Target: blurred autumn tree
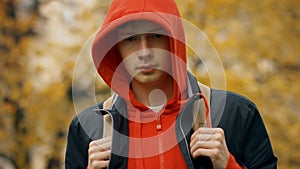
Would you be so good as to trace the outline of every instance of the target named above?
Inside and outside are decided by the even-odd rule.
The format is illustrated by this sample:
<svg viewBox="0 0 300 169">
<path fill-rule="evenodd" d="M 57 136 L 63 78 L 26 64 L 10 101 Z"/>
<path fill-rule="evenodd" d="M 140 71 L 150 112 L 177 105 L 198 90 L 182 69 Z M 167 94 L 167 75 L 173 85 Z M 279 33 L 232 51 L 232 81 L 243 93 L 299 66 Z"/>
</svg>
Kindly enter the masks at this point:
<svg viewBox="0 0 300 169">
<path fill-rule="evenodd" d="M 49 169 L 64 168 L 64 158 L 66 135 L 70 121 L 76 114 L 72 102 L 72 76 L 74 65 L 76 58 L 88 37 L 98 28 L 102 16 L 98 15 L 106 10 L 100 9 L 108 6 L 109 0 L 97 5 L 93 5 L 92 0 L 88 6 L 81 1 L 71 1 L 67 0 L 63 1 L 28 0 L 5 0 L 0 2 L 0 21 L 1 25 L 0 36 L 0 54 L 1 58 L 0 67 L 0 104 L 1 108 L 0 113 L 0 153 L 12 160 L 18 168 L 27 169 L 31 168 L 35 169 L 45 168 Z M 86 91 L 82 91 L 81 95 L 85 96 Z M 88 25 L 85 28 L 81 25 Z"/>
<path fill-rule="evenodd" d="M 56 141 L 46 145 L 50 147 L 44 150 L 51 151 L 59 151 L 63 148 L 64 132 L 66 126 L 62 126 L 63 123 L 57 121 L 58 113 L 64 110 L 53 105 L 58 102 L 66 104 L 65 95 L 60 93 L 65 93 L 65 89 L 54 86 L 44 91 L 38 91 L 33 88 L 33 83 L 29 77 L 28 70 L 30 66 L 29 62 L 30 57 L 27 53 L 34 38 L 38 36 L 36 29 L 37 24 L 40 18 L 38 1 L 31 1 L 27 2 L 21 1 L 1 1 L 0 6 L 1 10 L 0 15 L 1 28 L 0 51 L 1 58 L 0 85 L 1 89 L 0 97 L 1 101 L 0 104 L 1 108 L 0 113 L 0 124 L 1 128 L 0 135 L 1 140 L 0 149 L 1 154 L 4 154 L 12 159 L 16 163 L 17 167 L 27 169 L 34 164 L 32 159 L 38 147 L 45 141 L 49 142 L 50 139 L 55 139 Z M 45 163 L 52 168 L 53 164 L 60 165 L 61 158 L 56 152 L 52 155 L 45 159 Z M 51 89 L 59 91 L 50 94 Z M 56 114 L 50 115 L 51 111 L 57 111 Z M 51 108 L 46 108 L 51 101 Z M 58 124 L 53 125 L 54 122 Z"/>
<path fill-rule="evenodd" d="M 19 9 L 15 1 L 7 1 L 5 0 L 0 2 L 0 31 L 0 53 L 1 59 L 0 63 L 1 67 L 0 76 L 0 100 L 1 98 L 0 107 L 0 128 L 1 126 L 0 137 L 1 141 L 0 148 L 0 152 L 11 158 L 16 162 L 18 166 L 24 166 L 24 168 L 28 168 L 29 161 L 30 145 L 35 144 L 35 137 L 30 127 L 26 112 L 26 108 L 27 100 L 30 95 L 32 90 L 31 85 L 27 78 L 26 72 L 27 68 L 27 58 L 24 54 L 28 46 L 30 39 L 35 36 L 34 29 L 37 16 L 38 18 L 37 3 L 33 2 L 30 7 Z"/>
<path fill-rule="evenodd" d="M 43 0 L 2 0 L 0 4 L 0 126 L 0 152 L 14 161 L 18 167 L 23 169 L 36 168 L 63 168 L 66 134 L 71 119 L 75 116 L 72 95 L 72 74 L 76 63 L 76 59 L 87 40 L 98 28 L 111 0 L 90 0 L 86 1 L 76 0 L 51 1 Z M 279 159 L 279 168 L 292 169 L 300 167 L 300 143 L 298 136 L 300 129 L 299 117 L 300 101 L 300 64 L 299 47 L 300 21 L 299 2 L 295 0 L 289 0 L 279 3 L 274 0 L 233 1 L 213 0 L 177 0 L 183 17 L 199 28 L 211 41 L 219 55 L 225 70 L 227 83 L 227 89 L 235 91 L 251 98 L 258 106 L 268 129 L 275 152 Z M 209 84 L 211 80 L 204 68 L 216 66 L 210 60 L 212 53 L 207 47 L 202 40 L 194 38 L 203 56 L 199 60 L 192 48 L 189 52 L 189 66 L 200 80 Z M 83 102 L 85 97 L 89 97 L 85 90 L 89 87 L 91 83 L 98 83 L 87 78 L 91 70 L 80 67 L 82 80 L 77 90 Z M 106 96 L 108 90 L 103 86 L 96 84 L 95 91 L 97 95 Z M 81 54 L 88 58 L 88 53 Z M 186 32 L 188 37 L 191 32 Z M 84 102 L 82 107 L 87 106 Z"/>
</svg>

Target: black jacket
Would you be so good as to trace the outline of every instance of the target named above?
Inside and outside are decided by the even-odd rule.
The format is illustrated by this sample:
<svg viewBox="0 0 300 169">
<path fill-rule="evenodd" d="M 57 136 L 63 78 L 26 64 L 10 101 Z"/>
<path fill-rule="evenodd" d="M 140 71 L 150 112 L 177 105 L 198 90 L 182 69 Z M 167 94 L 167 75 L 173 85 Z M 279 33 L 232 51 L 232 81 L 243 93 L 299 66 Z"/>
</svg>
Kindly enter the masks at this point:
<svg viewBox="0 0 300 169">
<path fill-rule="evenodd" d="M 272 169 L 277 168 L 277 159 L 274 155 L 269 138 L 262 119 L 255 105 L 248 99 L 235 93 L 221 90 L 211 89 L 211 113 L 212 127 L 219 127 L 224 130 L 227 146 L 230 152 L 235 158 L 238 163 L 249 169 Z M 101 108 L 103 103 L 100 104 L 86 109 L 75 117 L 71 123 L 69 129 L 67 147 L 65 159 L 65 165 L 66 169 L 85 169 L 88 164 L 88 149 L 89 143 L 93 140 L 101 138 L 102 134 L 102 117 L 93 110 Z M 119 97 L 110 112 L 112 116 L 114 129 L 120 133 L 114 132 L 112 137 L 118 139 L 113 139 L 112 148 L 113 155 L 111 153 L 109 168 L 127 168 L 127 159 L 126 157 L 128 141 L 127 137 L 121 136 L 128 136 L 128 121 L 124 117 L 127 111 L 118 107 L 126 107 L 125 102 Z M 192 97 L 185 107 L 181 111 L 176 120 L 176 134 L 179 146 L 187 164 L 188 168 L 193 169 L 194 168 L 199 169 L 212 168 L 210 158 L 202 157 L 195 160 L 190 156 L 189 147 L 190 137 L 193 132 L 191 128 L 192 116 L 189 103 L 192 103 L 195 97 Z M 200 92 L 195 78 L 189 75 L 191 87 L 193 93 Z"/>
</svg>

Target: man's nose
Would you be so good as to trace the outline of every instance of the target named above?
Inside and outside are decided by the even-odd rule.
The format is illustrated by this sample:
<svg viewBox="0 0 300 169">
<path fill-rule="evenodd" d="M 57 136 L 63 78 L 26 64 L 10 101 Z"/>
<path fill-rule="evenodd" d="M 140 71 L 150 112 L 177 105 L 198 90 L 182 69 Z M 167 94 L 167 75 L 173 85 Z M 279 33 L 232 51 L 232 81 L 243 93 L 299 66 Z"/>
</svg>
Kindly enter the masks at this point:
<svg viewBox="0 0 300 169">
<path fill-rule="evenodd" d="M 146 36 L 142 36 L 140 42 L 139 57 L 141 59 L 145 58 L 143 57 L 148 57 L 152 55 L 151 51 L 151 47 L 148 40 Z"/>
</svg>

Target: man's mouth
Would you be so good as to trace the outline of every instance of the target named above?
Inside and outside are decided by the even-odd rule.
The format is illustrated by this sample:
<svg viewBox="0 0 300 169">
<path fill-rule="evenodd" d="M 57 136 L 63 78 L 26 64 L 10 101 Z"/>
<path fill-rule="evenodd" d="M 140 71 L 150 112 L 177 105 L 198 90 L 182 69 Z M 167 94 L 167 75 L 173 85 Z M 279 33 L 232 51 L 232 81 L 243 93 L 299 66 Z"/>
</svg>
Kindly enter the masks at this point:
<svg viewBox="0 0 300 169">
<path fill-rule="evenodd" d="M 144 65 L 137 67 L 138 70 L 143 73 L 147 74 L 152 73 L 156 70 L 157 66 L 158 65 L 151 64 L 147 64 L 145 65 Z"/>
</svg>

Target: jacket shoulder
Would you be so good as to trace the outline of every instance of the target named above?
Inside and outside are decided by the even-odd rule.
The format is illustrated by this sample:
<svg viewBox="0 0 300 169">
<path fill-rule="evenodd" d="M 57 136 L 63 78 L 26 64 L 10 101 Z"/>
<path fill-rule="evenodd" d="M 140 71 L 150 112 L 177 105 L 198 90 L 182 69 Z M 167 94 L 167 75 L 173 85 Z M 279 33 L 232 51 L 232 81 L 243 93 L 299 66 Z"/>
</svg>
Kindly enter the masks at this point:
<svg viewBox="0 0 300 169">
<path fill-rule="evenodd" d="M 277 159 L 274 155 L 268 134 L 265 127 L 263 120 L 256 106 L 253 101 L 246 97 L 241 95 L 234 92 L 218 90 L 212 90 L 212 104 L 215 103 L 214 105 L 211 105 L 214 110 L 214 114 L 221 114 L 220 120 L 218 126 L 222 128 L 225 132 L 227 145 L 229 150 L 234 156 L 239 163 L 250 168 L 276 168 Z M 214 106 L 220 106 L 220 104 L 222 108 L 217 108 Z"/>
<path fill-rule="evenodd" d="M 226 110 L 227 109 L 234 109 L 244 110 L 242 111 L 238 111 L 236 112 L 247 113 L 255 113 L 255 112 L 257 109 L 255 103 L 248 98 L 244 96 L 234 92 L 230 91 L 222 90 L 212 89 L 211 94 L 211 100 L 212 98 L 211 105 L 213 107 L 217 107 L 213 105 L 217 105 L 219 108 L 221 107 L 223 111 L 222 112 Z"/>
<path fill-rule="evenodd" d="M 84 135 L 88 136 L 89 139 L 93 140 L 101 138 L 102 134 L 102 130 L 103 116 L 99 114 L 96 113 L 95 110 L 96 109 L 102 108 L 103 103 L 100 103 L 100 104 L 89 107 L 84 110 L 75 116 L 72 121 L 70 125 L 70 129 L 71 127 L 74 133 L 75 132 L 74 134 L 79 135 Z"/>
<path fill-rule="evenodd" d="M 88 152 L 89 141 L 99 138 L 102 136 L 102 131 L 100 127 L 98 127 L 102 125 L 102 117 L 94 112 L 94 108 L 95 109 L 102 105 L 95 105 L 97 106 L 92 106 L 84 110 L 80 113 L 75 116 L 72 121 L 69 127 L 67 142 L 66 152 L 65 157 L 65 167 L 66 169 L 77 168 L 86 168 L 87 164 Z"/>
<path fill-rule="evenodd" d="M 238 100 L 242 102 L 247 104 L 251 104 L 254 105 L 253 101 L 252 101 L 248 98 L 245 96 L 232 91 L 224 90 L 214 89 L 210 89 L 212 90 L 211 94 L 215 97 L 219 97 L 222 96 L 220 97 L 226 96 L 227 98 L 232 100 L 232 99 L 236 101 Z"/>
</svg>

